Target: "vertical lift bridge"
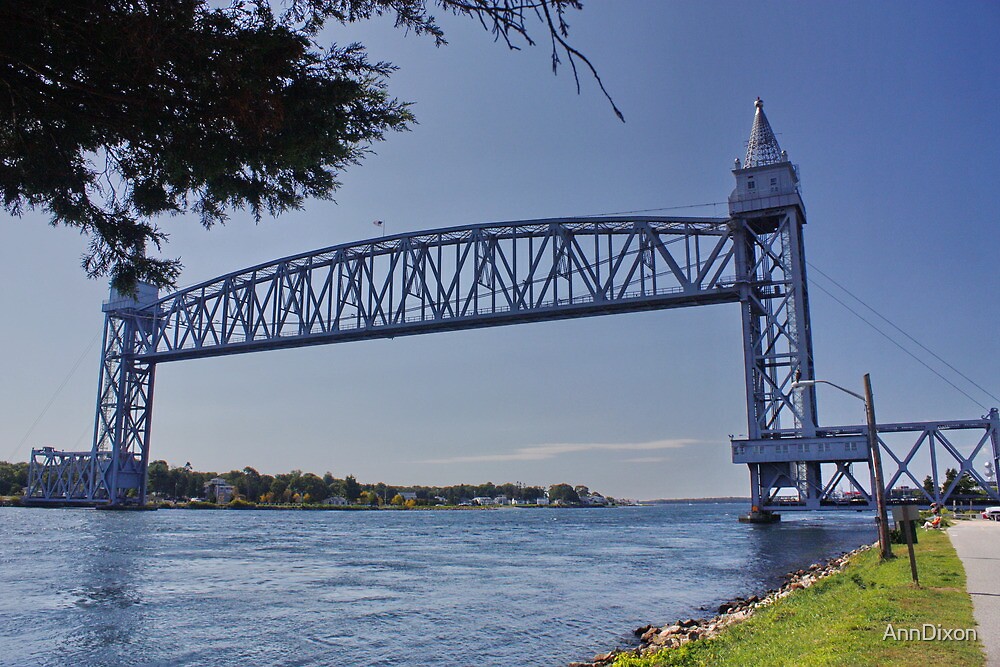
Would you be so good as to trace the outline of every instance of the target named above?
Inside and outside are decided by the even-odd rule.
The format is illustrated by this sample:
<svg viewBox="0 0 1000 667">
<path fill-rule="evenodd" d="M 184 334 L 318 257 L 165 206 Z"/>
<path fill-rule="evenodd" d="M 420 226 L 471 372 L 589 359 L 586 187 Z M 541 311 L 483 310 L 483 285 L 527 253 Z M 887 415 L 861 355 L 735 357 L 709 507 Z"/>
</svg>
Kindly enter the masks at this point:
<svg viewBox="0 0 1000 667">
<path fill-rule="evenodd" d="M 32 450 L 26 501 L 33 504 L 131 505 L 145 503 L 155 370 L 158 364 L 170 361 L 349 341 L 736 301 L 741 309 L 748 437 L 731 440 L 733 463 L 748 465 L 754 511 L 839 508 L 848 498 L 854 507 L 874 507 L 865 426 L 820 427 L 814 386 L 792 388 L 794 381 L 815 379 L 803 234 L 806 217 L 796 168 L 780 148 L 758 98 L 745 160 L 736 162 L 728 218 L 593 217 L 478 224 L 409 233 L 316 250 L 231 273 L 163 297 L 151 286 L 141 285 L 133 296 L 114 293 L 104 307 L 106 318 L 92 450 L 72 453 L 48 447 Z M 996 485 L 986 480 L 976 462 L 987 459 L 998 470 L 1000 418 L 995 408 L 980 419 L 878 425 L 890 461 L 887 487 L 911 480 L 927 501 L 947 502 L 966 473 L 999 505 Z M 935 488 L 928 494 L 910 469 L 927 452 Z M 942 491 L 938 478 L 939 459 L 954 460 L 960 477 Z M 888 438 L 910 434 L 902 449 Z"/>
</svg>

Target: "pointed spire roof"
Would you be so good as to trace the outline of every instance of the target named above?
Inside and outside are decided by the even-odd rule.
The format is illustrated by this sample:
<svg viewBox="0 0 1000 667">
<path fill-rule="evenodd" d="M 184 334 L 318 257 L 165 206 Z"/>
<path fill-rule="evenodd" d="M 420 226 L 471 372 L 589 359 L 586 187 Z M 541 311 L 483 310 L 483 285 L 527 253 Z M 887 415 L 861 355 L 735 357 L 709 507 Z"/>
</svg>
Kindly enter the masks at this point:
<svg viewBox="0 0 1000 667">
<path fill-rule="evenodd" d="M 755 101 L 756 112 L 747 147 L 746 157 L 743 164 L 743 168 L 747 168 L 779 163 L 787 160 L 780 147 L 770 125 L 763 111 L 763 103 L 759 97 Z"/>
</svg>

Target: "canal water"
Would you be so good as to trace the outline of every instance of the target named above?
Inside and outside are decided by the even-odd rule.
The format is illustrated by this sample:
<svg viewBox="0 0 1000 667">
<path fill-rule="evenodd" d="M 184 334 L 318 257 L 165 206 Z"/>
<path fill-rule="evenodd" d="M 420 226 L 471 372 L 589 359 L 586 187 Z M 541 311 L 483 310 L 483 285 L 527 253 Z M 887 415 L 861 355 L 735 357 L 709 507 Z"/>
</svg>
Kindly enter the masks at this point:
<svg viewBox="0 0 1000 667">
<path fill-rule="evenodd" d="M 745 505 L 723 503 L 594 509 L 509 509 L 485 511 L 306 512 L 166 510 L 136 513 L 0 508 L 0 665 L 233 665 L 329 665 L 484 666 L 563 665 L 633 641 L 630 630 L 641 625 L 711 615 L 720 601 L 777 586 L 783 573 L 875 540 L 871 513 L 786 514 L 783 523 L 767 526 L 741 525 L 735 520 Z"/>
</svg>

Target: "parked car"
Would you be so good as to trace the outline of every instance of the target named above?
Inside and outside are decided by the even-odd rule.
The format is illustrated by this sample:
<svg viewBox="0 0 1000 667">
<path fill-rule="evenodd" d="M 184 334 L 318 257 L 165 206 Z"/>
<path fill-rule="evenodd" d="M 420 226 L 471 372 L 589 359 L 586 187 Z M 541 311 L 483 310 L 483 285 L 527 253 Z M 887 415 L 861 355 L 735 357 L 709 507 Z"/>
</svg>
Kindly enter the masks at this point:
<svg viewBox="0 0 1000 667">
<path fill-rule="evenodd" d="M 990 519 L 996 521 L 1000 521 L 1000 506 L 994 506 L 985 508 L 981 516 L 985 519 Z"/>
</svg>

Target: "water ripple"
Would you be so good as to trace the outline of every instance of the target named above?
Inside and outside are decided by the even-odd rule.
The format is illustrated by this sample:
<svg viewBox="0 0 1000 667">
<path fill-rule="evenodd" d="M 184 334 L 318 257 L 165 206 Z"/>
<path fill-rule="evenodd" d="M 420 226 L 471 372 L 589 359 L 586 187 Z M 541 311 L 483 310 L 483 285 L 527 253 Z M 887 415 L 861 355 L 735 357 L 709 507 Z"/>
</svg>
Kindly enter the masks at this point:
<svg viewBox="0 0 1000 667">
<path fill-rule="evenodd" d="M 776 526 L 748 526 L 734 521 L 742 506 L 721 504 L 592 510 L 515 510 L 499 512 L 195 512 L 115 513 L 80 510 L 0 509 L 0 653 L 1 665 L 288 665 L 481 666 L 562 665 L 632 641 L 629 630 L 640 625 L 702 615 L 727 598 L 773 587 L 783 573 L 875 539 L 870 516 L 853 514 L 792 517 Z"/>
</svg>

